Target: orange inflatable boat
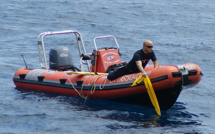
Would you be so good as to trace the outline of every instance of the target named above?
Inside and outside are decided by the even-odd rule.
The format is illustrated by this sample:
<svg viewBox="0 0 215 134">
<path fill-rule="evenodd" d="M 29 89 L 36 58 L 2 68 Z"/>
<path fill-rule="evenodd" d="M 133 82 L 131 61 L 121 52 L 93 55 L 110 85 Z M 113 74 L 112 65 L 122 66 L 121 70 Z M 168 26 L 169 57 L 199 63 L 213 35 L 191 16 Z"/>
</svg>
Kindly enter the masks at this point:
<svg viewBox="0 0 215 134">
<path fill-rule="evenodd" d="M 126 63 L 122 62 L 120 58 L 119 46 L 114 36 L 102 36 L 94 38 L 95 50 L 90 54 L 86 52 L 81 34 L 76 31 L 68 30 L 67 31 L 47 32 L 40 34 L 38 38 L 39 59 L 42 68 L 40 69 L 24 67 L 18 70 L 15 74 L 13 80 L 17 88 L 41 91 L 48 92 L 61 95 L 78 96 L 85 98 L 99 99 L 103 99 L 120 102 L 150 107 L 152 107 L 152 105 L 143 81 L 136 86 L 131 87 L 132 83 L 142 74 L 138 73 L 125 75 L 113 81 L 108 81 L 107 76 L 108 72 L 124 66 Z M 147 72 L 157 97 L 161 110 L 167 110 L 173 106 L 183 88 L 195 86 L 201 79 L 202 75 L 200 67 L 193 63 L 185 63 L 187 64 L 175 65 L 160 65 L 159 69 L 154 69 L 154 65 L 148 65 L 145 69 Z M 80 68 L 73 65 L 70 51 L 67 47 L 62 47 L 50 50 L 49 55 L 49 68 L 47 62 L 44 42 L 43 40 L 46 35 L 56 35 L 58 34 L 74 34 L 76 38 L 80 56 Z M 113 38 L 118 48 L 105 48 L 97 49 L 96 40 L 103 38 Z M 86 67 L 89 71 L 83 71 Z"/>
</svg>

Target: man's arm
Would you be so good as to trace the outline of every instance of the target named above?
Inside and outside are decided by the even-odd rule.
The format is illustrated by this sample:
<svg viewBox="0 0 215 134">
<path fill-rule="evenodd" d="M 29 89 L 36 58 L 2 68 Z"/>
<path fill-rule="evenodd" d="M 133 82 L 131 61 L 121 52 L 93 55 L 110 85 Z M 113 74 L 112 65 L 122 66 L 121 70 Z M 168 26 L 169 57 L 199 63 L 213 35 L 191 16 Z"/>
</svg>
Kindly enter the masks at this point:
<svg viewBox="0 0 215 134">
<path fill-rule="evenodd" d="M 147 74 L 142 66 L 142 62 L 140 61 L 136 61 L 136 64 L 139 70 L 142 74 L 143 77 L 146 77 L 147 75 Z"/>
<path fill-rule="evenodd" d="M 153 62 L 154 66 L 155 69 L 159 68 L 159 62 L 157 60 Z"/>
</svg>

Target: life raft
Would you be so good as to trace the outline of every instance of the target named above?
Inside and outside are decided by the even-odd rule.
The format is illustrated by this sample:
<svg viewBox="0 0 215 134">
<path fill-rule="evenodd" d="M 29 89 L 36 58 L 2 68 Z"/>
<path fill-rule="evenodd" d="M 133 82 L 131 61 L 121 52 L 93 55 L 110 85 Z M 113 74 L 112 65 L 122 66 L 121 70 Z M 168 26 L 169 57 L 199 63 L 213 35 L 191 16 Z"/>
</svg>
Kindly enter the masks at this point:
<svg viewBox="0 0 215 134">
<path fill-rule="evenodd" d="M 38 37 L 42 37 L 42 41 L 38 41 L 39 51 L 41 51 L 40 46 L 44 47 L 43 37 L 47 35 L 53 35 L 65 33 L 73 33 L 77 36 L 77 41 L 82 43 L 82 47 L 84 48 L 84 52 L 80 54 L 82 64 L 83 59 L 87 65 L 89 65 L 88 59 L 91 61 L 91 66 L 88 66 L 89 71 L 88 72 L 84 71 L 82 65 L 79 71 L 74 71 L 74 66 L 70 62 L 68 51 L 58 50 L 54 51 L 55 55 L 59 51 L 59 55 L 63 53 L 64 54 L 55 58 L 59 58 L 56 62 L 64 61 L 64 63 L 52 63 L 51 69 L 47 69 L 46 57 L 44 51 L 45 66 L 41 63 L 42 69 L 38 69 L 34 68 L 24 67 L 18 70 L 14 75 L 13 80 L 17 88 L 26 89 L 47 92 L 62 95 L 75 96 L 79 96 L 84 98 L 97 99 L 104 99 L 124 103 L 139 105 L 143 106 L 152 107 L 152 105 L 143 82 L 139 83 L 137 86 L 131 87 L 132 83 L 141 75 L 141 73 L 137 73 L 125 75 L 113 81 L 108 80 L 106 71 L 111 69 L 123 66 L 122 62 L 120 58 L 118 43 L 116 41 L 118 49 L 113 48 L 109 48 L 97 49 L 96 42 L 95 44 L 96 48 L 91 56 L 86 56 L 87 54 L 84 47 L 81 35 L 77 31 L 68 30 L 70 31 L 50 32 L 43 33 Z M 201 70 L 198 65 L 191 63 L 185 63 L 187 64 L 175 65 L 160 65 L 159 69 L 154 69 L 154 66 L 152 64 L 148 65 L 145 69 L 150 79 L 158 100 L 161 110 L 166 110 L 172 107 L 176 101 L 179 95 L 183 88 L 195 86 L 201 79 L 202 75 Z M 115 42 L 115 37 L 111 36 L 101 36 L 94 39 L 104 38 L 114 38 Z M 39 56 L 41 62 L 41 58 L 43 56 Z M 60 59 L 61 58 L 68 58 L 66 59 Z M 65 66 L 67 68 L 62 68 Z"/>
</svg>

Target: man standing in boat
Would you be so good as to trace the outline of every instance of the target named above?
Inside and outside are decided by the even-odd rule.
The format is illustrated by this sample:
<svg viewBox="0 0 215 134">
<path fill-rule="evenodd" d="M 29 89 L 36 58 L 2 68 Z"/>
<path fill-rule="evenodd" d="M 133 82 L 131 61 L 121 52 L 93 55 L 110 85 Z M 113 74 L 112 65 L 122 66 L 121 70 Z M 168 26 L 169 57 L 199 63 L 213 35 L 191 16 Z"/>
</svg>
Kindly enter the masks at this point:
<svg viewBox="0 0 215 134">
<path fill-rule="evenodd" d="M 129 63 L 125 66 L 114 71 L 109 73 L 107 77 L 108 79 L 112 81 L 124 75 L 128 74 L 141 72 L 143 77 L 146 77 L 147 75 L 147 74 L 144 69 L 147 64 L 151 58 L 152 62 L 153 60 L 154 67 L 156 70 L 159 66 L 159 62 L 158 62 L 154 52 L 152 49 L 153 47 L 153 43 L 149 40 L 145 40 L 143 44 L 143 49 L 141 49 L 135 52 L 133 57 Z"/>
</svg>

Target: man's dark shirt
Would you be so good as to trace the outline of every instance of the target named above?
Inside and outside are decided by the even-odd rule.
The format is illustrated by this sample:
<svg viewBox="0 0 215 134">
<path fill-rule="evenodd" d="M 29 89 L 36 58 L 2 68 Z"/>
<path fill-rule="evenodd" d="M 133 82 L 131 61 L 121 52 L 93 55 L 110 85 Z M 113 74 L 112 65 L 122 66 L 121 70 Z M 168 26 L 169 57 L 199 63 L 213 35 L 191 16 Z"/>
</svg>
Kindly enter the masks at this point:
<svg viewBox="0 0 215 134">
<path fill-rule="evenodd" d="M 151 58 L 152 61 L 156 61 L 157 59 L 153 51 L 151 53 L 145 54 L 143 51 L 143 49 L 141 49 L 135 52 L 133 58 L 131 60 L 126 66 L 127 69 L 132 72 L 135 73 L 139 72 L 139 70 L 136 64 L 136 61 L 142 61 L 142 65 L 144 69 L 145 67 Z"/>
</svg>

